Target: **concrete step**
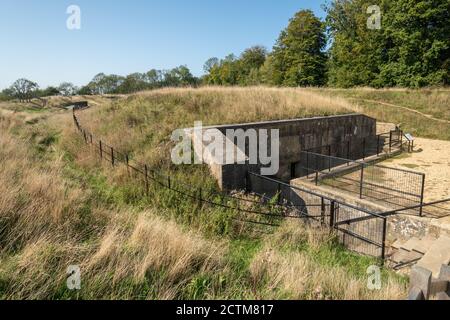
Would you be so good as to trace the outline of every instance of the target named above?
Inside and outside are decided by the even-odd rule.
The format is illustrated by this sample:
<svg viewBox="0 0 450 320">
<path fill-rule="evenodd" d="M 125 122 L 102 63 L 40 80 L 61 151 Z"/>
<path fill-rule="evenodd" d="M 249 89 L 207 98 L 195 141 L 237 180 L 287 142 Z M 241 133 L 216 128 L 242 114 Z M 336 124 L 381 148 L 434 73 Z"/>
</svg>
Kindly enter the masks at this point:
<svg viewBox="0 0 450 320">
<path fill-rule="evenodd" d="M 430 270 L 435 278 L 439 277 L 440 270 L 442 265 L 450 265 L 450 237 L 446 236 L 442 236 L 434 242 L 427 252 L 423 257 L 417 264 L 417 265 L 426 269 Z"/>
<path fill-rule="evenodd" d="M 421 258 L 423 255 L 417 252 L 413 251 L 409 251 L 402 249 L 398 249 L 389 259 L 397 264 L 399 264 L 408 263 L 416 260 Z"/>
<path fill-rule="evenodd" d="M 417 251 L 423 254 L 425 254 L 429 250 L 436 239 L 437 238 L 427 237 L 421 239 L 414 237 L 413 237 L 400 246 L 400 247 L 409 251 Z"/>
<path fill-rule="evenodd" d="M 398 239 L 390 246 L 393 248 L 399 250 L 404 244 L 406 242 L 400 239 Z"/>
</svg>

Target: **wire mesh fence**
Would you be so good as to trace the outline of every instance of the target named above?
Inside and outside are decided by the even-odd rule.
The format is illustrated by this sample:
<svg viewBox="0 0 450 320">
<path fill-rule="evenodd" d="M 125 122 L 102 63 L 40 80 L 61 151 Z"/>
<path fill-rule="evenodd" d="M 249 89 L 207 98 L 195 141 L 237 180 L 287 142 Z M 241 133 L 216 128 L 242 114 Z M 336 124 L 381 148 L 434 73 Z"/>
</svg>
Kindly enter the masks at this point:
<svg viewBox="0 0 450 320">
<path fill-rule="evenodd" d="M 260 196 L 269 198 L 278 194 L 278 200 L 285 205 L 297 208 L 297 214 L 307 216 L 316 222 L 326 225 L 335 230 L 339 241 L 342 244 L 348 249 L 361 254 L 377 257 L 384 259 L 385 253 L 386 225 L 386 217 L 376 213 L 341 202 L 296 186 L 289 185 L 280 181 L 250 172 L 248 177 L 251 190 Z"/>
<path fill-rule="evenodd" d="M 402 130 L 399 129 L 388 132 L 379 134 L 375 136 L 359 137 L 353 137 L 351 136 L 345 141 L 328 145 L 324 145 L 304 150 L 304 151 L 343 158 L 353 160 L 364 159 L 373 156 L 379 156 L 384 155 L 388 156 L 397 151 L 411 151 L 411 141 L 403 140 L 404 135 Z"/>
<path fill-rule="evenodd" d="M 341 190 L 356 194 L 361 198 L 365 198 L 380 202 L 394 208 L 402 208 L 411 207 L 419 204 L 423 204 L 423 195 L 424 191 L 425 175 L 422 173 L 379 165 L 374 162 L 367 162 L 357 161 L 315 153 L 302 151 L 301 153 L 302 159 L 298 166 L 301 177 L 312 178 L 318 186 L 319 184 L 331 186 Z M 422 208 L 410 209 L 410 213 L 422 215 Z"/>
</svg>

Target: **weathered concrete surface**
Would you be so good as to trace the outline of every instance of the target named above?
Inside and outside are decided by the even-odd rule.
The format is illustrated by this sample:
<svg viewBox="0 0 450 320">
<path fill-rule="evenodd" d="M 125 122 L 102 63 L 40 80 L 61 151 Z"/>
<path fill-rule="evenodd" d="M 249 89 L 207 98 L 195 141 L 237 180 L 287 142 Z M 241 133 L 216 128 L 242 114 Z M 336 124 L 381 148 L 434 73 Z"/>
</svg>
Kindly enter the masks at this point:
<svg viewBox="0 0 450 320">
<path fill-rule="evenodd" d="M 417 289 L 421 291 L 425 300 L 428 300 L 430 295 L 430 289 L 432 274 L 430 271 L 425 268 L 418 266 L 414 266 L 411 271 L 410 278 L 410 292 L 415 292 L 418 290 Z M 417 294 L 413 294 L 414 297 Z M 410 299 L 412 298 L 411 296 Z"/>
<path fill-rule="evenodd" d="M 442 265 L 449 265 L 450 261 L 450 238 L 446 236 L 442 236 L 437 240 L 436 240 L 428 251 L 423 257 L 417 264 L 418 266 L 429 270 L 432 272 L 433 276 L 437 278 L 439 275 Z"/>
<path fill-rule="evenodd" d="M 369 200 L 364 199 L 360 199 L 357 195 L 343 191 L 339 189 L 324 185 L 320 185 L 316 186 L 314 183 L 307 180 L 303 178 L 297 178 L 290 181 L 291 186 L 296 186 L 323 195 L 341 202 L 345 203 L 368 210 L 375 213 L 380 212 L 385 212 L 391 210 L 391 208 L 378 203 L 373 202 Z"/>
</svg>

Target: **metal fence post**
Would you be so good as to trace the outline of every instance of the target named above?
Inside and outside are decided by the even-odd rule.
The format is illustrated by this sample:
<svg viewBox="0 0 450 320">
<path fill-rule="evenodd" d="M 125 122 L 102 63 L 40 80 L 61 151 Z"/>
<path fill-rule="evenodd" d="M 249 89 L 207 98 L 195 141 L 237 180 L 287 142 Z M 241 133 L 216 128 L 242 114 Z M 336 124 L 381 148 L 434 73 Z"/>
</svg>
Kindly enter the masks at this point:
<svg viewBox="0 0 450 320">
<path fill-rule="evenodd" d="M 383 228 L 381 250 L 381 257 L 384 264 L 385 256 L 386 238 L 387 228 L 387 219 L 385 216 L 383 219 Z"/>
<path fill-rule="evenodd" d="M 147 164 L 144 165 L 145 175 L 145 182 L 146 194 L 148 197 L 149 193 L 149 189 L 148 174 L 148 169 Z"/>
<path fill-rule="evenodd" d="M 325 222 L 325 204 L 324 199 L 325 198 L 321 197 L 321 224 L 323 225 Z"/>
<path fill-rule="evenodd" d="M 363 141 L 363 160 L 364 160 L 366 155 L 365 151 L 366 147 L 366 139 L 364 136 Z"/>
<path fill-rule="evenodd" d="M 360 179 L 360 197 L 362 200 L 363 196 L 363 189 L 364 173 L 364 164 L 361 164 Z"/>
<path fill-rule="evenodd" d="M 400 133 L 400 148 L 402 151 L 403 145 L 403 132 L 401 129 L 399 135 Z"/>
<path fill-rule="evenodd" d="M 317 187 L 318 183 L 318 172 L 316 169 L 315 176 L 315 184 Z"/>
<path fill-rule="evenodd" d="M 113 167 L 115 164 L 114 151 L 113 147 L 110 147 L 111 153 L 111 163 Z"/>
<path fill-rule="evenodd" d="M 102 142 L 103 141 L 99 140 L 99 149 L 100 157 L 102 160 L 103 156 Z"/>
<path fill-rule="evenodd" d="M 423 215 L 423 209 L 424 195 L 425 179 L 425 174 L 422 174 L 422 183 L 421 187 L 420 204 L 420 209 L 419 214 L 421 218 Z"/>
<path fill-rule="evenodd" d="M 379 156 L 380 152 L 380 135 L 378 135 L 377 138 L 377 156 Z"/>
<path fill-rule="evenodd" d="M 333 201 L 331 201 L 330 206 L 330 228 L 332 229 L 334 228 L 335 220 L 335 202 Z"/>
<path fill-rule="evenodd" d="M 391 153 L 392 149 L 392 131 L 390 131 L 389 142 L 389 153 Z"/>
<path fill-rule="evenodd" d="M 125 156 L 127 171 L 127 172 L 130 177 L 129 162 L 129 157 L 127 153 Z"/>
</svg>

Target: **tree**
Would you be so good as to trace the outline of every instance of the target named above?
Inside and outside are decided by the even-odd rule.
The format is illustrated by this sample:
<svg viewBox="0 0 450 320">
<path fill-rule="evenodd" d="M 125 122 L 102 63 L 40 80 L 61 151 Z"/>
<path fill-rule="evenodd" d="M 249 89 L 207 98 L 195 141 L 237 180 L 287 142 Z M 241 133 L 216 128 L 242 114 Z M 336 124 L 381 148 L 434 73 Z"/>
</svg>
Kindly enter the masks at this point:
<svg viewBox="0 0 450 320">
<path fill-rule="evenodd" d="M 102 78 L 101 85 L 101 86 L 106 94 L 116 93 L 119 88 L 123 83 L 125 80 L 125 78 L 121 76 L 112 74 L 113 75 L 108 75 Z"/>
<path fill-rule="evenodd" d="M 288 27 L 282 31 L 271 54 L 270 65 L 265 66 L 265 70 L 270 70 L 274 78 L 268 80 L 275 85 L 297 86 L 316 86 L 323 85 L 326 81 L 326 65 L 327 57 L 325 51 L 326 42 L 325 25 L 315 16 L 311 10 L 301 10 L 290 21 Z"/>
<path fill-rule="evenodd" d="M 77 93 L 79 95 L 92 95 L 93 93 L 90 86 L 88 85 L 84 85 L 86 86 L 82 86 Z"/>
<path fill-rule="evenodd" d="M 94 76 L 94 77 L 88 85 L 92 94 L 105 94 L 106 92 L 105 83 L 105 79 L 106 75 L 104 73 L 100 73 Z"/>
<path fill-rule="evenodd" d="M 241 55 L 238 62 L 239 70 L 239 83 L 243 85 L 254 85 L 260 83 L 260 74 L 259 70 L 265 62 L 267 55 L 267 51 L 265 47 L 259 46 L 253 46 L 253 47 L 246 49 Z"/>
<path fill-rule="evenodd" d="M 22 78 L 17 80 L 11 85 L 10 89 L 12 93 L 13 96 L 21 101 L 28 101 L 32 99 L 35 95 L 36 90 L 40 89 L 39 88 L 38 84 L 32 81 Z"/>
<path fill-rule="evenodd" d="M 196 85 L 197 81 L 197 79 L 193 76 L 191 72 L 187 66 L 179 66 L 178 68 L 172 69 L 179 79 L 179 84 L 182 86 L 192 86 Z"/>
<path fill-rule="evenodd" d="M 189 69 L 185 66 L 179 66 L 168 71 L 164 72 L 163 78 L 163 85 L 166 86 L 170 87 L 185 86 L 192 86 L 196 85 L 198 80 L 193 76 Z"/>
<path fill-rule="evenodd" d="M 3 90 L 0 93 L 0 101 L 5 101 L 10 100 L 14 98 L 14 94 L 12 90 L 8 88 Z"/>
<path fill-rule="evenodd" d="M 53 96 L 57 96 L 61 94 L 57 87 L 50 86 L 40 92 L 40 96 L 43 97 Z"/>
<path fill-rule="evenodd" d="M 240 59 L 241 67 L 244 74 L 248 75 L 252 69 L 259 69 L 264 63 L 266 59 L 267 53 L 267 49 L 262 46 L 254 46 L 247 49 L 241 54 Z"/>
<path fill-rule="evenodd" d="M 60 93 L 62 95 L 68 97 L 66 96 L 71 96 L 75 95 L 78 90 L 72 83 L 68 82 L 64 82 L 59 85 L 58 90 Z"/>
<path fill-rule="evenodd" d="M 134 73 L 125 77 L 116 91 L 118 93 L 126 94 L 144 90 L 149 87 L 146 81 L 146 74 L 140 73 Z"/>
<path fill-rule="evenodd" d="M 334 0 L 326 7 L 327 15 L 327 23 L 329 35 L 333 40 L 330 52 L 328 77 L 330 85 L 342 87 L 359 86 L 367 85 L 370 86 L 379 86 L 377 78 L 380 71 L 380 67 L 387 58 L 386 48 L 388 45 L 385 40 L 383 33 L 386 21 L 382 19 L 381 29 L 368 29 L 367 22 L 370 16 L 367 12 L 368 7 L 372 5 L 374 1 L 368 0 Z M 384 18 L 384 13 L 387 9 L 384 0 L 379 3 Z"/>
<path fill-rule="evenodd" d="M 213 68 L 219 64 L 219 59 L 215 57 L 213 57 L 209 59 L 204 63 L 203 69 L 206 74 L 210 73 Z"/>
<path fill-rule="evenodd" d="M 163 75 L 162 71 L 154 69 L 152 69 L 146 73 L 146 81 L 148 84 L 150 88 L 157 88 L 161 86 L 162 84 L 163 79 Z"/>
</svg>

